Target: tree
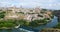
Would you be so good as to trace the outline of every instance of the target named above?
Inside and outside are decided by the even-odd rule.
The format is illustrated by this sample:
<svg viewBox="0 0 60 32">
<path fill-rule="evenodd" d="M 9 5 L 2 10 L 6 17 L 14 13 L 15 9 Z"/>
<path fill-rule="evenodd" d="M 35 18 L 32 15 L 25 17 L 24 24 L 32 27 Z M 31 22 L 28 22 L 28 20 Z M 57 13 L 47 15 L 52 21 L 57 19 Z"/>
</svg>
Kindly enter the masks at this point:
<svg viewBox="0 0 60 32">
<path fill-rule="evenodd" d="M 47 11 L 47 9 L 42 9 L 42 11 Z"/>
<path fill-rule="evenodd" d="M 5 14 L 4 10 L 3 12 L 0 12 L 0 18 L 4 18 Z"/>
</svg>

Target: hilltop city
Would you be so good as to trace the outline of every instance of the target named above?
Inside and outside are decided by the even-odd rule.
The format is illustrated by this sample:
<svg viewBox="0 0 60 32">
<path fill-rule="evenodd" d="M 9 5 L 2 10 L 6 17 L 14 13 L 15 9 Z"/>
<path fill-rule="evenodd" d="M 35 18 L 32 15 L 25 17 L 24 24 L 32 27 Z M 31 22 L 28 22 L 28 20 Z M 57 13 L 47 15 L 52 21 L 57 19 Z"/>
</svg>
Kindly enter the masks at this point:
<svg viewBox="0 0 60 32">
<path fill-rule="evenodd" d="M 14 6 L 13 7 L 7 7 L 7 8 L 2 7 L 0 8 L 0 29 L 11 29 L 11 28 L 19 28 L 20 26 L 32 27 L 32 28 L 38 27 L 38 26 L 41 26 L 41 25 L 46 25 L 47 23 L 50 23 L 54 17 L 55 14 L 54 14 L 54 11 L 48 9 L 43 9 L 39 7 L 35 7 L 35 8 L 23 8 L 23 7 L 18 8 L 18 7 Z M 41 32 L 44 32 L 45 31 L 45 29 L 48 29 L 48 30 L 46 30 L 47 32 L 50 28 L 45 28 L 45 29 L 41 30 Z M 56 28 L 56 27 L 51 28 L 52 30 L 51 31 L 54 30 L 54 28 Z M 59 27 L 59 26 L 56 26 Z M 52 24 L 53 25 L 53 24 Z M 57 30 L 57 29 L 56 30 Z"/>
</svg>

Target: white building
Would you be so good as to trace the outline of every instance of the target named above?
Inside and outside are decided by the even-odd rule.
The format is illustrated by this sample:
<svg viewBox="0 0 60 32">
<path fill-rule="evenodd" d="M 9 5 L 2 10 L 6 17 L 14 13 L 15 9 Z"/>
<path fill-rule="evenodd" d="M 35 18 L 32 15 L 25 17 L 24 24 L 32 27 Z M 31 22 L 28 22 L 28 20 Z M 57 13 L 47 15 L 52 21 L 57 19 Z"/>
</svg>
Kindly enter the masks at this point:
<svg viewBox="0 0 60 32">
<path fill-rule="evenodd" d="M 23 19 L 31 21 L 32 17 L 32 15 L 27 15 L 29 14 L 25 15 L 25 18 Z"/>
</svg>

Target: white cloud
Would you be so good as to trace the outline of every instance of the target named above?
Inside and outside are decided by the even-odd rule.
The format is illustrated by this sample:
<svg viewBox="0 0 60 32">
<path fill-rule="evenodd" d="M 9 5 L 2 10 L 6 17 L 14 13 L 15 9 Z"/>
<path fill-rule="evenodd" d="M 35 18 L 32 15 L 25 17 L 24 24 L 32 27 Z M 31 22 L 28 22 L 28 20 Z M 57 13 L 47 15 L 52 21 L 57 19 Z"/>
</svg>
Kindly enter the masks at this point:
<svg viewBox="0 0 60 32">
<path fill-rule="evenodd" d="M 40 6 L 44 8 L 48 8 L 47 7 L 52 9 L 55 8 L 56 10 L 56 6 L 58 10 L 59 8 L 60 2 L 57 1 L 59 0 L 0 0 L 0 6 L 14 6 L 12 5 L 20 6 L 20 5 L 24 6 L 28 7 L 26 6 L 31 7 Z"/>
</svg>

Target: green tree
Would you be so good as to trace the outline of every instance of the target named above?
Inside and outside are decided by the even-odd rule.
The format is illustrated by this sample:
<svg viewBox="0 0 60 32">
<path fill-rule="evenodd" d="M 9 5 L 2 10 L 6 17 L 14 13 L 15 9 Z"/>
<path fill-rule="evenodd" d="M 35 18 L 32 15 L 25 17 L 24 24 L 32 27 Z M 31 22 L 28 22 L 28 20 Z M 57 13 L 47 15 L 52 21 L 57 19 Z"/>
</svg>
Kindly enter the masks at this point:
<svg viewBox="0 0 60 32">
<path fill-rule="evenodd" d="M 0 12 L 0 18 L 4 18 L 5 14 L 4 10 L 3 12 Z"/>
</svg>

